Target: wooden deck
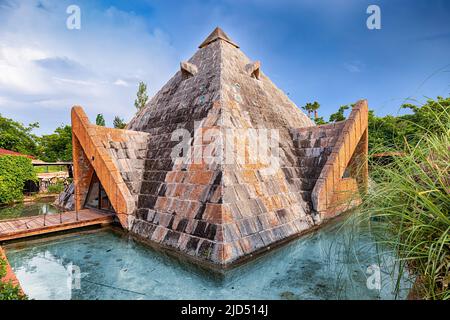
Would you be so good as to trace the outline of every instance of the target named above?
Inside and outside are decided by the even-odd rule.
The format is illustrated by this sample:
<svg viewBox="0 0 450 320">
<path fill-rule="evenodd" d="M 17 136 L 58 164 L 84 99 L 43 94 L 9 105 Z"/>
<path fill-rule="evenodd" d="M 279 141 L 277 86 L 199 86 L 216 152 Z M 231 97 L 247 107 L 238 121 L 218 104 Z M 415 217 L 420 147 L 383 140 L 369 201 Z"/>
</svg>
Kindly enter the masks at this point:
<svg viewBox="0 0 450 320">
<path fill-rule="evenodd" d="M 113 222 L 114 214 L 110 213 L 106 213 L 94 210 L 86 209 L 78 211 L 78 218 L 75 211 L 44 215 L 4 220 L 0 220 L 0 241 L 4 241 L 39 235 L 88 226 L 104 224 L 108 224 Z"/>
</svg>

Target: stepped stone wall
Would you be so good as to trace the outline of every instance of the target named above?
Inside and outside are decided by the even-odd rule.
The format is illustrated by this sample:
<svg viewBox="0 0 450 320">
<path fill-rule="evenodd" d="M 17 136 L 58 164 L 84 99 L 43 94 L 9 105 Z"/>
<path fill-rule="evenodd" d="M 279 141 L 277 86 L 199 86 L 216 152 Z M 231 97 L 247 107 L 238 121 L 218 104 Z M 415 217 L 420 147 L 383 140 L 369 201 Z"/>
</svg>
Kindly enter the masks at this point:
<svg viewBox="0 0 450 320">
<path fill-rule="evenodd" d="M 144 156 L 149 137 L 148 133 L 127 130 L 113 129 L 92 125 L 81 107 L 75 105 L 72 109 L 73 154 L 74 164 L 75 209 L 80 210 L 84 205 L 94 171 L 107 194 L 110 201 L 122 226 L 128 229 L 134 220 L 138 197 L 138 192 L 145 160 Z"/>
<path fill-rule="evenodd" d="M 299 172 L 292 172 L 286 173 L 290 176 L 300 176 L 304 178 L 296 178 L 292 179 L 297 190 L 303 190 L 305 198 L 313 211 L 311 197 L 314 186 L 315 186 L 323 168 L 329 157 L 345 124 L 345 121 L 317 126 L 292 129 L 291 132 L 295 148 L 295 154 L 300 163 Z M 321 218 L 318 214 L 317 219 Z"/>
<path fill-rule="evenodd" d="M 312 192 L 312 203 L 314 210 L 318 212 L 325 218 L 329 218 L 334 216 L 353 207 L 361 201 L 361 194 L 367 192 L 368 178 L 368 164 L 367 160 L 368 148 L 368 105 L 366 100 L 360 100 L 355 104 L 349 117 L 345 122 L 340 135 L 338 135 L 335 145 L 332 147 L 332 151 L 322 169 L 318 180 Z"/>
</svg>

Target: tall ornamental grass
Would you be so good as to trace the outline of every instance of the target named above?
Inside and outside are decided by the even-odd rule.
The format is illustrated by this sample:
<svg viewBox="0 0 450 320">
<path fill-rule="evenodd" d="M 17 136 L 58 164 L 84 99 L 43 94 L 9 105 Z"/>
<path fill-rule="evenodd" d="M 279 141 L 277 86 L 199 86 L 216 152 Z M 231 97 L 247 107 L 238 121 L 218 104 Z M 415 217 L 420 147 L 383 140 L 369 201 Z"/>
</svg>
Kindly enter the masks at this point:
<svg viewBox="0 0 450 320">
<path fill-rule="evenodd" d="M 382 248 L 389 248 L 395 252 L 398 257 L 393 273 L 398 274 L 396 289 L 400 291 L 400 277 L 407 271 L 416 278 L 413 290 L 416 297 L 427 299 L 450 299 L 450 291 L 449 287 L 450 277 L 450 185 L 450 116 L 448 107 L 439 105 L 439 110 L 434 110 L 436 127 L 431 132 L 422 127 L 416 128 L 421 138 L 413 145 L 407 142 L 400 149 L 403 155 L 393 157 L 391 163 L 371 163 L 369 191 L 358 211 L 357 217 L 363 220 L 369 227 Z M 371 154 L 385 151 L 383 150 L 372 150 Z"/>
</svg>

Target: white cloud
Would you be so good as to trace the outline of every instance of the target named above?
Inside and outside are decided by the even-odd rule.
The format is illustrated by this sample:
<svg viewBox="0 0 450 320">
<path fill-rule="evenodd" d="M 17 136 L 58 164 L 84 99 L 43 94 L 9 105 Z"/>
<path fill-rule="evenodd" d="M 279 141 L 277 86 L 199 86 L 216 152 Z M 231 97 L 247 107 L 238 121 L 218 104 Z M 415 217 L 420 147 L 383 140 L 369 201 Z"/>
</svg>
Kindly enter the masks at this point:
<svg viewBox="0 0 450 320">
<path fill-rule="evenodd" d="M 128 120 L 135 113 L 133 103 L 138 82 L 143 81 L 147 83 L 151 95 L 168 80 L 177 66 L 177 56 L 165 33 L 158 29 L 149 29 L 146 20 L 134 13 L 123 12 L 113 7 L 103 11 L 99 10 L 92 1 L 79 1 L 82 14 L 81 30 L 67 30 L 65 22 L 67 15 L 65 9 L 70 3 L 66 1 L 31 1 L 9 0 L 9 5 L 0 9 L 0 113 L 5 113 L 13 117 L 26 118 L 28 122 L 37 121 L 41 122 L 41 132 L 51 132 L 59 123 L 52 123 L 53 118 L 64 119 L 67 124 L 70 120 L 69 107 L 76 104 L 84 106 L 86 111 L 91 117 L 98 113 L 104 113 L 107 120 L 117 115 Z"/>
<path fill-rule="evenodd" d="M 121 79 L 117 79 L 114 83 L 115 85 L 120 86 L 129 87 L 129 83 Z"/>
<path fill-rule="evenodd" d="M 36 70 L 36 66 L 33 65 L 33 60 L 38 59 L 46 58 L 46 53 L 38 49 L 27 47 L 14 47 L 5 45 L 0 42 L 0 84 L 1 88 L 11 89 L 27 93 L 36 93 L 45 91 L 48 87 L 43 80 L 42 75 Z"/>
<path fill-rule="evenodd" d="M 362 72 L 365 67 L 365 65 L 360 61 L 350 61 L 352 62 L 348 62 L 344 63 L 344 68 L 349 72 L 353 73 L 357 73 Z"/>
<path fill-rule="evenodd" d="M 98 85 L 94 82 L 90 81 L 79 80 L 73 79 L 67 79 L 63 78 L 53 77 L 53 78 L 56 82 L 70 84 L 85 86 L 93 86 Z"/>
</svg>

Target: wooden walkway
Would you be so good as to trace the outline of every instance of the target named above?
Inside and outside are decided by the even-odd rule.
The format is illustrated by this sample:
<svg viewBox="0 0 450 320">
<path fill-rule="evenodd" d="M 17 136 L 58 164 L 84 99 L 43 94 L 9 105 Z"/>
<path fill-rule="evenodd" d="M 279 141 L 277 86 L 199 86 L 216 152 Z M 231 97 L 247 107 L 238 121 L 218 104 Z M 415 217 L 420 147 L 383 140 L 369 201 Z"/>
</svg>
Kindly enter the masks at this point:
<svg viewBox="0 0 450 320">
<path fill-rule="evenodd" d="M 104 224 L 108 224 L 113 222 L 114 214 L 101 212 L 95 210 L 83 209 L 78 212 L 78 218 L 75 211 L 27 217 L 5 220 L 0 220 L 0 241 L 4 241 L 39 235 L 88 226 Z"/>
</svg>

